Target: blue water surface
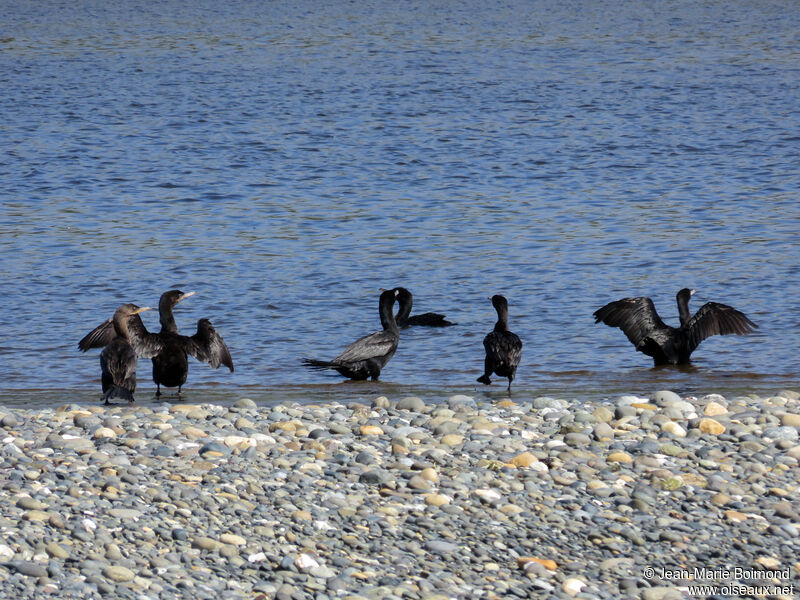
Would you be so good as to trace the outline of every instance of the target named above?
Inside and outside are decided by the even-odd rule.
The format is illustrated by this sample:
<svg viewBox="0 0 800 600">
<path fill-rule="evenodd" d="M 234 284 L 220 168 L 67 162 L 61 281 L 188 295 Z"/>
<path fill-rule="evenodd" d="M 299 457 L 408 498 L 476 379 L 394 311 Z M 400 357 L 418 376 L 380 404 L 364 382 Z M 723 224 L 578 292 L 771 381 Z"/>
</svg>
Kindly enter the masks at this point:
<svg viewBox="0 0 800 600">
<path fill-rule="evenodd" d="M 98 353 L 80 354 L 75 343 L 125 301 L 156 307 L 160 293 L 172 288 L 198 291 L 175 312 L 183 333 L 193 332 L 197 318 L 209 317 L 232 349 L 236 373 L 191 364 L 187 399 L 254 397 L 267 400 L 407 394 L 486 393 L 475 381 L 483 362 L 482 339 L 496 319 L 488 297 L 501 292 L 510 299 L 510 325 L 526 344 L 515 387 L 519 395 L 610 396 L 669 387 L 683 393 L 766 393 L 798 384 L 797 348 L 800 343 L 800 46 L 800 5 L 794 2 L 473 2 L 246 2 L 6 2 L 0 34 L 0 307 L 0 395 L 7 404 L 99 398 Z M 619 330 L 593 324 L 592 311 L 621 296 L 650 295 L 666 322 L 678 323 L 674 295 L 682 287 L 697 288 L 693 308 L 711 300 L 734 305 L 761 326 L 756 335 L 709 338 L 694 355 L 693 369 L 654 369 Z M 377 383 L 353 384 L 302 368 L 301 357 L 333 358 L 352 340 L 377 329 L 378 288 L 401 285 L 415 293 L 415 311 L 443 311 L 458 327 L 403 331 L 399 350 Z M 152 398 L 149 361 L 140 362 L 138 401 Z M 157 314 L 142 315 L 150 329 L 157 329 Z"/>
</svg>

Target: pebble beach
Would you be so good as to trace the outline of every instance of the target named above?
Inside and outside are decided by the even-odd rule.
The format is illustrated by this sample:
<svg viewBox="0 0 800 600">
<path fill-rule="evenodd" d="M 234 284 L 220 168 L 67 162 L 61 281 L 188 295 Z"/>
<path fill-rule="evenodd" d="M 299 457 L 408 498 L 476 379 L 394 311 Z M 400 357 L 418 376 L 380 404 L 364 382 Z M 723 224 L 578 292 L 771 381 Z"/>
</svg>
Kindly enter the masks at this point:
<svg viewBox="0 0 800 600">
<path fill-rule="evenodd" d="M 231 406 L 173 403 L 136 406 L 65 405 L 54 409 L 0 409 L 0 598 L 289 599 L 609 598 L 672 599 L 699 595 L 688 586 L 698 583 L 727 586 L 718 597 L 758 596 L 791 599 L 799 588 L 800 554 L 800 393 L 784 390 L 772 395 L 682 397 L 670 391 L 577 403 L 550 397 L 515 397 L 490 403 L 459 395 L 427 403 L 415 397 L 378 397 L 366 402 L 260 406 L 245 397 Z"/>
</svg>

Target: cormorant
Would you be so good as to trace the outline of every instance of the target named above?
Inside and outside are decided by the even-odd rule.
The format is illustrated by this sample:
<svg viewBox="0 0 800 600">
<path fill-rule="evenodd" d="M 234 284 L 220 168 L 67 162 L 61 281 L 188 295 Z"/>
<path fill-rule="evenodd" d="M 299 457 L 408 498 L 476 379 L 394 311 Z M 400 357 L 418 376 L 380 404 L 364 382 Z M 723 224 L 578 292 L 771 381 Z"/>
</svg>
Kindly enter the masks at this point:
<svg viewBox="0 0 800 600">
<path fill-rule="evenodd" d="M 695 291 L 685 288 L 679 291 L 676 296 L 681 326 L 677 328 L 666 325 L 659 316 L 651 299 L 646 297 L 625 298 L 608 304 L 594 312 L 596 323 L 602 322 L 613 327 L 620 327 L 637 350 L 653 358 L 655 366 L 669 364 L 688 364 L 692 353 L 703 340 L 711 336 L 733 334 L 741 335 L 752 332 L 757 326 L 741 312 L 725 304 L 710 302 L 705 304 L 692 316 L 689 307 L 689 300 Z"/>
<path fill-rule="evenodd" d="M 107 322 L 114 333 L 114 337 L 104 348 L 100 355 L 102 391 L 104 403 L 109 404 L 111 399 L 117 398 L 133 403 L 136 384 L 136 369 L 138 360 L 129 336 L 129 324 L 133 318 L 139 319 L 138 313 L 150 310 L 150 307 L 139 307 L 131 303 L 121 305 Z"/>
<path fill-rule="evenodd" d="M 491 299 L 492 303 L 498 314 L 498 319 L 493 330 L 484 339 L 483 343 L 486 353 L 484 374 L 476 380 L 487 385 L 491 383 L 490 375 L 494 372 L 498 376 L 507 377 L 509 381 L 508 388 L 509 392 L 521 357 L 522 343 L 519 337 L 508 329 L 508 306 L 507 299 L 501 295 L 494 295 Z"/>
<path fill-rule="evenodd" d="M 216 331 L 208 319 L 199 319 L 196 333 L 192 337 L 180 335 L 172 312 L 174 305 L 196 292 L 183 293 L 179 290 L 171 290 L 162 294 L 159 303 L 159 312 L 161 327 L 160 333 L 149 333 L 139 317 L 130 320 L 129 326 L 130 342 L 139 357 L 152 358 L 153 366 L 153 379 L 157 386 L 156 397 L 161 395 L 160 386 L 178 387 L 178 398 L 180 398 L 182 385 L 186 382 L 188 371 L 187 354 L 208 363 L 213 369 L 225 364 L 233 373 L 234 367 L 229 351 L 222 338 Z M 79 348 L 84 351 L 90 348 L 105 346 L 114 338 L 114 330 L 106 322 L 88 334 L 79 343 Z"/>
<path fill-rule="evenodd" d="M 395 318 L 399 327 L 406 327 L 415 325 L 420 326 L 441 327 L 454 325 L 455 324 L 445 319 L 445 315 L 436 313 L 429 312 L 410 316 L 413 302 L 412 294 L 405 288 L 399 287 L 395 288 L 398 292 L 397 298 L 399 306 L 397 314 Z"/>
<path fill-rule="evenodd" d="M 394 354 L 399 342 L 399 332 L 393 312 L 393 306 L 398 293 L 397 289 L 382 291 L 379 301 L 379 313 L 383 331 L 376 332 L 363 337 L 352 343 L 338 356 L 330 361 L 325 361 L 313 359 L 303 359 L 303 365 L 317 369 L 332 369 L 337 371 L 342 375 L 351 379 L 364 380 L 370 377 L 376 381 L 379 377 L 381 370 Z"/>
</svg>

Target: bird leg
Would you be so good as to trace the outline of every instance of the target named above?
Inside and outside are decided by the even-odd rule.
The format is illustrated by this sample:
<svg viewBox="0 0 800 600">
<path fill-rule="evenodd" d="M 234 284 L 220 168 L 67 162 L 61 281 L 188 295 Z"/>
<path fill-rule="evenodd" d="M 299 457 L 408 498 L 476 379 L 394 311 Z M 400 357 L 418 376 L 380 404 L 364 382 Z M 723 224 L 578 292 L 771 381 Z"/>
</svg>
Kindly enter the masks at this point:
<svg viewBox="0 0 800 600">
<path fill-rule="evenodd" d="M 493 362 L 488 355 L 485 359 L 484 374 L 476 380 L 488 386 L 491 382 L 490 375 L 494 370 L 494 366 Z"/>
<path fill-rule="evenodd" d="M 369 359 L 365 362 L 367 363 L 367 367 L 369 374 L 373 381 L 377 381 L 379 377 L 381 369 L 379 364 L 373 359 Z"/>
</svg>

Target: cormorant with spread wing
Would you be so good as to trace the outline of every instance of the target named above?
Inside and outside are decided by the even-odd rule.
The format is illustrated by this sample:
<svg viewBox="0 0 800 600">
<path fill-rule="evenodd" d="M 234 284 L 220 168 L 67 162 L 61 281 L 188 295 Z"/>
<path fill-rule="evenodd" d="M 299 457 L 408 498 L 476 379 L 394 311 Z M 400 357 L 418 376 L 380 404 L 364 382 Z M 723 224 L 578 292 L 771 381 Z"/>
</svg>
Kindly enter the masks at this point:
<svg viewBox="0 0 800 600">
<path fill-rule="evenodd" d="M 338 356 L 330 361 L 325 361 L 313 359 L 304 359 L 303 364 L 309 367 L 317 369 L 332 369 L 337 371 L 342 375 L 351 379 L 364 380 L 370 377 L 374 380 L 378 379 L 382 369 L 395 353 L 399 342 L 399 332 L 393 312 L 394 302 L 399 293 L 397 288 L 381 292 L 379 303 L 379 313 L 383 331 L 376 332 L 363 337 L 352 343 Z"/>
<path fill-rule="evenodd" d="M 508 387 L 509 392 L 521 358 L 522 343 L 519 337 L 508 329 L 508 306 L 507 299 L 501 295 L 494 295 L 491 299 L 492 303 L 498 314 L 498 319 L 493 330 L 484 339 L 483 344 L 486 352 L 485 363 L 485 373 L 476 380 L 487 385 L 491 383 L 490 375 L 494 373 L 502 377 L 507 377 L 509 382 Z"/>
<path fill-rule="evenodd" d="M 133 318 L 139 319 L 138 314 L 150 309 L 150 307 L 141 307 L 128 303 L 120 306 L 108 322 L 114 334 L 113 339 L 104 348 L 100 356 L 102 389 L 104 404 L 109 404 L 111 399 L 118 398 L 133 403 L 136 385 L 136 369 L 138 360 L 129 336 L 129 324 Z"/>
<path fill-rule="evenodd" d="M 208 319 L 200 319 L 197 324 L 197 332 L 192 336 L 179 335 L 173 314 L 173 307 L 182 300 L 194 294 L 195 292 L 184 293 L 179 290 L 171 290 L 162 294 L 159 303 L 159 312 L 161 327 L 160 333 L 149 333 L 138 315 L 129 320 L 129 334 L 130 342 L 138 357 L 153 359 L 153 379 L 157 386 L 156 396 L 160 396 L 160 386 L 178 387 L 178 397 L 180 398 L 182 385 L 185 384 L 188 374 L 188 354 L 216 369 L 221 365 L 227 366 L 233 373 L 234 367 L 230 353 L 223 339 L 216 331 Z M 79 348 L 83 351 L 96 347 L 104 347 L 116 337 L 115 329 L 107 322 L 97 327 L 79 342 Z"/>
<path fill-rule="evenodd" d="M 714 335 L 726 335 L 731 334 L 742 335 L 752 332 L 757 326 L 741 312 L 725 304 L 709 302 L 704 305 L 692 316 L 688 304 L 695 291 L 685 288 L 679 291 L 676 296 L 681 326 L 677 328 L 666 325 L 659 316 L 651 299 L 646 297 L 625 298 L 608 304 L 594 312 L 596 323 L 602 322 L 613 327 L 620 327 L 637 350 L 653 358 L 654 365 L 679 364 L 688 364 L 692 353 L 704 339 Z"/>
</svg>

